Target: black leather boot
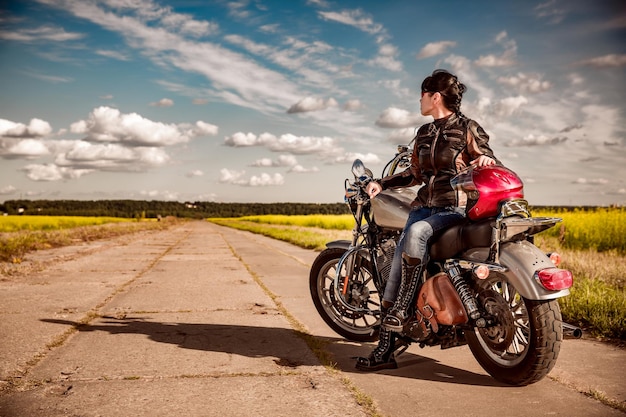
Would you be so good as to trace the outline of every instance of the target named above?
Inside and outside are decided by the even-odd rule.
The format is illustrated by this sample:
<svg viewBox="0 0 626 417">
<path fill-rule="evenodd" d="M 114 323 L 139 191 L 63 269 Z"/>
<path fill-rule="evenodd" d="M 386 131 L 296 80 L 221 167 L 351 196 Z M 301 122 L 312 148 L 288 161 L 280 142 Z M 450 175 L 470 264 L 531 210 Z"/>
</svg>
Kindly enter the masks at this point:
<svg viewBox="0 0 626 417">
<path fill-rule="evenodd" d="M 377 346 L 367 358 L 363 357 L 357 357 L 356 368 L 363 371 L 375 371 L 383 369 L 397 369 L 397 364 L 394 355 L 396 336 L 396 334 L 386 329 L 381 326 L 379 334 L 379 341 Z M 384 300 L 381 304 L 382 314 L 381 319 L 383 321 L 390 306 Z"/>
<path fill-rule="evenodd" d="M 419 285 L 420 277 L 422 270 L 422 264 L 420 259 L 411 257 L 402 252 L 402 274 L 399 292 L 394 306 L 383 320 L 381 327 L 394 332 L 402 332 L 404 325 L 408 318 L 408 311 L 409 305 L 414 298 L 417 289 Z"/>
</svg>

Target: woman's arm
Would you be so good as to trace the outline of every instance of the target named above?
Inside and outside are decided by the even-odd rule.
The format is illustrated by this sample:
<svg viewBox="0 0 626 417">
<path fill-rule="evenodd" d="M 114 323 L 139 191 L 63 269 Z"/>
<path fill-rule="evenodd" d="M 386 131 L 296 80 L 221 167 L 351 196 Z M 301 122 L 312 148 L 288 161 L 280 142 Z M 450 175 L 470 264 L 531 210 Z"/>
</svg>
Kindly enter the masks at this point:
<svg viewBox="0 0 626 417">
<path fill-rule="evenodd" d="M 472 165 L 483 166 L 492 165 L 499 162 L 495 156 L 488 143 L 489 141 L 489 136 L 479 124 L 473 120 L 470 120 L 468 124 L 467 135 L 467 152 Z"/>
</svg>

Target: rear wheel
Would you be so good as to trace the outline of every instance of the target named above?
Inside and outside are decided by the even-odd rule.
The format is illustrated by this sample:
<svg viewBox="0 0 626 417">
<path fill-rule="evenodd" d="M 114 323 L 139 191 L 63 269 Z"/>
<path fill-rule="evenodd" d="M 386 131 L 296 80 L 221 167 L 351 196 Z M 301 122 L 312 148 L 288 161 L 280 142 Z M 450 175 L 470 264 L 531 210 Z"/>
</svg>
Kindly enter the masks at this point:
<svg viewBox="0 0 626 417">
<path fill-rule="evenodd" d="M 504 275 L 492 274 L 488 279 L 480 283 L 479 300 L 496 324 L 485 328 L 475 328 L 473 332 L 467 330 L 466 337 L 471 351 L 482 367 L 494 378 L 510 385 L 523 386 L 539 381 L 554 367 L 559 353 L 562 339 L 561 313 L 557 300 L 529 300 L 522 297 L 514 286 L 507 281 Z"/>
<path fill-rule="evenodd" d="M 345 262 L 339 281 L 339 289 L 335 292 L 335 278 L 338 273 L 338 263 L 347 250 L 340 248 L 329 248 L 320 253 L 312 265 L 310 276 L 310 292 L 316 309 L 325 322 L 337 333 L 349 340 L 363 342 L 376 341 L 378 336 L 380 301 L 379 293 L 374 284 L 371 269 L 371 263 L 357 253 L 350 256 L 356 256 L 354 272 L 346 284 L 344 278 L 346 274 Z"/>
</svg>

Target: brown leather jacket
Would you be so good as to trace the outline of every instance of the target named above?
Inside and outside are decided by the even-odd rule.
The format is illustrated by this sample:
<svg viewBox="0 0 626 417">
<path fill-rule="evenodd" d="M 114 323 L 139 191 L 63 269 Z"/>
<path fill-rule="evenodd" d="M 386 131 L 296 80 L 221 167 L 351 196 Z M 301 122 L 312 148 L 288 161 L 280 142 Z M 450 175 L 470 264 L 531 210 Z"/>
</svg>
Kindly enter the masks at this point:
<svg viewBox="0 0 626 417">
<path fill-rule="evenodd" d="M 466 194 L 455 191 L 450 184 L 450 179 L 480 155 L 485 155 L 497 160 L 488 144 L 489 136 L 479 124 L 461 114 L 452 114 L 451 116 L 421 126 L 414 140 L 414 148 L 411 160 L 411 166 L 403 172 L 381 179 L 380 183 L 384 189 L 396 187 L 406 187 L 424 184 L 418 191 L 416 199 L 411 203 L 415 207 L 464 207 L 466 202 Z"/>
</svg>

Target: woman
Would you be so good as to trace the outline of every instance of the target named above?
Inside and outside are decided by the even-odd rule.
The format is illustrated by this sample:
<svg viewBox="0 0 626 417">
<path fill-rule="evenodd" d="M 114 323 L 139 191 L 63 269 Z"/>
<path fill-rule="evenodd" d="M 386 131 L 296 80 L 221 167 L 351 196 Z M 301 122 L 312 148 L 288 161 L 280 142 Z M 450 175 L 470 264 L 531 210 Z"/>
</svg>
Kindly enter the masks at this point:
<svg viewBox="0 0 626 417">
<path fill-rule="evenodd" d="M 465 216 L 465 195 L 454 190 L 450 184 L 450 179 L 469 164 L 480 166 L 492 165 L 497 162 L 488 144 L 489 137 L 479 124 L 463 115 L 460 111 L 462 96 L 466 89 L 465 85 L 459 82 L 456 76 L 444 70 L 436 70 L 422 82 L 420 105 L 421 115 L 434 117 L 434 122 L 421 126 L 416 135 L 410 167 L 405 171 L 369 184 L 367 191 L 372 199 L 384 189 L 395 187 L 406 187 L 423 184 L 413 202 L 411 211 L 395 252 L 389 279 L 386 286 L 381 304 L 382 316 L 379 343 L 368 358 L 358 357 L 356 365 L 357 369 L 369 371 L 398 367 L 394 357 L 395 332 L 401 332 L 408 317 L 408 310 L 415 296 L 424 267 L 428 260 L 428 241 L 435 234 L 462 221 Z"/>
</svg>

